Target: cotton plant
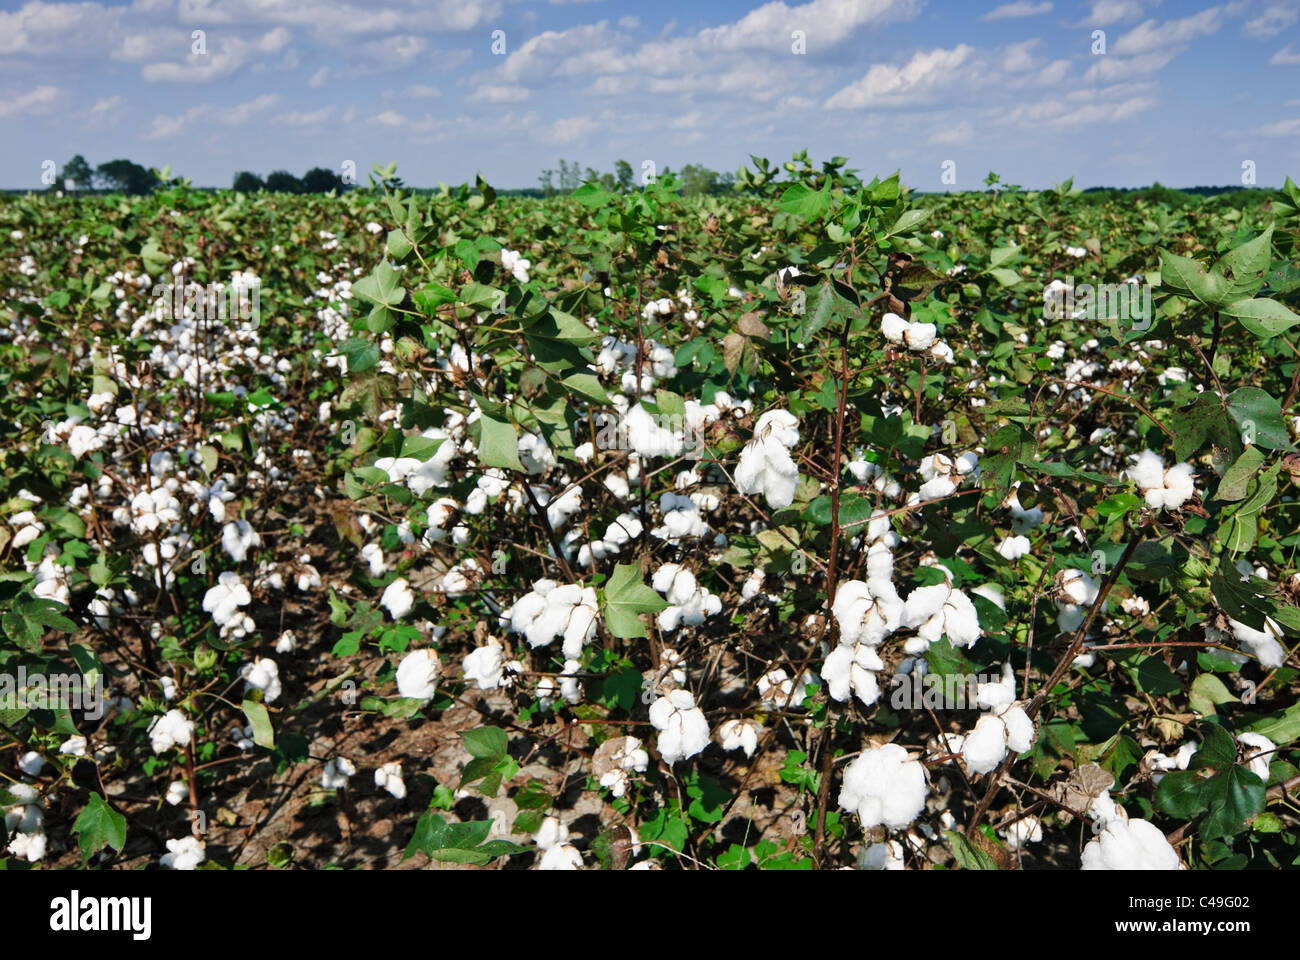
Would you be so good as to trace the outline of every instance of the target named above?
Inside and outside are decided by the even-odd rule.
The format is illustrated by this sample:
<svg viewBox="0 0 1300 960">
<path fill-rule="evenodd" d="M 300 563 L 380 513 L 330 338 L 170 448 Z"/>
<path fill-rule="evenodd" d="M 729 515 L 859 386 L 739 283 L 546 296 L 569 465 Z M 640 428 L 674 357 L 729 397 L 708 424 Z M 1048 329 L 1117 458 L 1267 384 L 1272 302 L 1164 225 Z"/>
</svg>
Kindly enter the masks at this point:
<svg viewBox="0 0 1300 960">
<path fill-rule="evenodd" d="M 583 866 L 581 853 L 569 841 L 569 829 L 555 817 L 547 817 L 532 838 L 537 847 L 542 853 L 536 866 L 536 870 L 580 870 Z"/>
<path fill-rule="evenodd" d="M 509 660 L 507 652 L 502 641 L 494 637 L 489 637 L 486 643 L 465 656 L 462 662 L 462 672 L 464 681 L 476 683 L 480 690 L 487 691 L 510 686 L 515 675 L 522 673 L 524 669 L 523 664 L 516 660 Z"/>
<path fill-rule="evenodd" d="M 503 623 L 511 632 L 523 634 L 530 647 L 535 648 L 550 645 L 556 637 L 563 637 L 562 650 L 566 658 L 579 658 L 585 645 L 595 634 L 599 619 L 598 599 L 594 588 L 573 584 L 560 585 L 556 581 L 543 578 L 534 582 L 532 590 L 516 602 L 502 614 Z"/>
<path fill-rule="evenodd" d="M 945 635 L 954 647 L 972 647 L 982 634 L 977 611 L 969 596 L 955 585 L 953 576 L 946 566 L 937 565 L 944 578 L 940 583 L 915 588 L 907 598 L 902 615 L 902 626 L 916 631 L 916 636 L 905 643 L 905 652 L 915 655 L 924 653 Z"/>
<path fill-rule="evenodd" d="M 651 586 L 664 595 L 669 605 L 658 613 L 657 622 L 660 629 L 666 633 L 674 632 L 681 627 L 701 625 L 708 617 L 721 613 L 722 606 L 721 599 L 699 584 L 691 570 L 674 563 L 667 563 L 659 567 L 652 576 Z"/>
<path fill-rule="evenodd" d="M 376 786 L 386 791 L 396 799 L 401 800 L 406 798 L 407 790 L 400 761 L 391 761 L 383 764 L 375 769 L 374 780 Z"/>
<path fill-rule="evenodd" d="M 746 757 L 752 757 L 758 745 L 758 737 L 763 729 L 757 722 L 740 718 L 725 720 L 717 729 L 717 736 L 719 744 L 724 751 L 742 750 Z"/>
<path fill-rule="evenodd" d="M 931 323 L 909 321 L 897 314 L 891 312 L 885 314 L 882 320 L 880 329 L 888 341 L 894 344 L 906 347 L 910 352 L 929 355 L 945 363 L 954 363 L 954 356 L 948 345 L 938 337 L 937 325 Z"/>
<path fill-rule="evenodd" d="M 602 743 L 593 756 L 592 773 L 598 780 L 601 786 L 609 789 L 613 797 L 622 798 L 626 792 L 632 773 L 645 773 L 649 764 L 649 756 L 640 740 L 634 736 L 612 737 Z"/>
<path fill-rule="evenodd" d="M 1014 675 L 1009 664 L 1004 664 L 1001 679 L 995 682 L 986 682 L 976 685 L 977 704 L 985 711 L 972 730 L 957 742 L 957 738 L 950 738 L 949 748 L 962 754 L 967 773 L 976 776 L 991 772 L 999 767 L 1008 753 L 1022 754 L 1031 749 L 1035 736 L 1034 724 L 1016 699 Z"/>
<path fill-rule="evenodd" d="M 1074 568 L 1068 568 L 1057 575 L 1054 588 L 1058 610 L 1057 624 L 1059 629 L 1064 633 L 1072 632 L 1082 626 L 1087 611 L 1097 599 L 1101 584 L 1084 571 Z"/>
<path fill-rule="evenodd" d="M 396 674 L 396 679 L 399 696 L 427 703 L 434 698 L 441 673 L 442 665 L 437 651 L 431 648 L 425 648 L 408 652 L 399 664 Z"/>
</svg>

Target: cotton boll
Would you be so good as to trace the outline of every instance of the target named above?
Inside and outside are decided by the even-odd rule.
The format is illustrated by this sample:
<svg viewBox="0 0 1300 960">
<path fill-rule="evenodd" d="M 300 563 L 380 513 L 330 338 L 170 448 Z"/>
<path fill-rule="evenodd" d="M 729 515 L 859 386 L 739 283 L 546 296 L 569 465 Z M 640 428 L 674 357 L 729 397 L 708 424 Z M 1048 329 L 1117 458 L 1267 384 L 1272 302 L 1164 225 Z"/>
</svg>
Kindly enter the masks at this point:
<svg viewBox="0 0 1300 960">
<path fill-rule="evenodd" d="M 272 660 L 268 658 L 259 658 L 241 668 L 241 674 L 244 678 L 246 683 L 246 689 L 256 689 L 263 692 L 263 702 L 272 703 L 280 696 L 282 689 L 278 672 L 278 665 Z"/>
<path fill-rule="evenodd" d="M 84 736 L 76 735 L 71 737 L 60 746 L 59 751 L 60 755 L 68 755 L 76 757 L 85 757 L 87 753 L 87 742 Z"/>
<path fill-rule="evenodd" d="M 170 782 L 165 795 L 165 801 L 170 805 L 174 806 L 178 805 L 188 798 L 189 794 L 187 785 L 184 781 L 177 781 Z"/>
<path fill-rule="evenodd" d="M 222 533 L 222 546 L 226 553 L 236 562 L 243 562 L 246 558 L 248 550 L 261 544 L 260 537 L 247 521 L 239 520 L 224 525 Z"/>
<path fill-rule="evenodd" d="M 403 779 L 401 763 L 397 761 L 393 761 L 384 764 L 375 770 L 374 779 L 376 786 L 386 790 L 395 798 L 399 800 L 406 798 L 406 786 Z"/>
<path fill-rule="evenodd" d="M 995 549 L 1005 560 L 1014 561 L 1031 552 L 1031 544 L 1028 538 L 1024 536 L 1011 536 L 1003 539 Z"/>
<path fill-rule="evenodd" d="M 901 344 L 909 326 L 908 322 L 903 317 L 891 312 L 885 314 L 881 323 L 881 331 L 888 341 L 897 344 Z"/>
<path fill-rule="evenodd" d="M 1006 728 L 1007 747 L 1013 752 L 1019 754 L 1027 752 L 1033 745 L 1035 733 L 1033 722 L 1022 708 L 1015 705 L 1001 715 Z"/>
<path fill-rule="evenodd" d="M 341 789 L 347 786 L 349 778 L 356 773 L 355 767 L 348 759 L 339 757 L 328 761 L 323 769 L 322 778 L 322 788 L 327 789 Z"/>
<path fill-rule="evenodd" d="M 1082 870 L 1173 870 L 1182 868 L 1177 852 L 1168 842 L 1161 831 L 1154 824 L 1142 819 L 1127 821 L 1117 819 L 1109 822 L 1098 836 L 1088 842 L 1082 853 Z"/>
<path fill-rule="evenodd" d="M 704 714 L 695 704 L 694 698 L 688 691 L 677 689 L 658 699 L 650 707 L 649 718 L 652 725 L 660 732 L 657 743 L 659 752 L 664 761 L 670 765 L 698 754 L 707 746 L 710 731 Z"/>
<path fill-rule="evenodd" d="M 382 548 L 377 543 L 367 543 L 361 548 L 360 557 L 368 564 L 371 576 L 377 578 L 383 575 L 387 568 Z"/>
<path fill-rule="evenodd" d="M 436 651 L 430 648 L 408 652 L 399 665 L 396 676 L 399 696 L 428 702 L 435 694 L 438 680 L 441 670 L 441 663 Z"/>
<path fill-rule="evenodd" d="M 845 769 L 838 804 L 843 808 L 856 812 L 864 829 L 882 825 L 895 829 L 906 829 L 925 808 L 926 784 L 924 767 L 917 761 L 909 758 L 905 749 L 896 744 L 868 747 Z"/>
<path fill-rule="evenodd" d="M 761 728 L 757 724 L 741 719 L 733 719 L 725 721 L 718 727 L 719 742 L 723 749 L 728 751 L 742 749 L 747 757 L 752 757 L 758 742 L 758 733 Z"/>
<path fill-rule="evenodd" d="M 1031 815 L 1020 818 L 998 832 L 1006 840 L 1008 848 L 1013 851 L 1017 851 L 1028 844 L 1041 842 L 1043 838 L 1043 832 L 1041 822 L 1038 817 Z"/>
<path fill-rule="evenodd" d="M 1286 651 L 1275 635 L 1274 630 L 1279 636 L 1282 632 L 1274 620 L 1265 617 L 1265 630 L 1257 630 L 1236 620 L 1229 620 L 1233 635 L 1238 642 L 1258 659 L 1261 666 L 1267 669 L 1274 669 L 1281 666 L 1285 660 Z"/>
<path fill-rule="evenodd" d="M 840 626 L 840 638 L 843 643 L 858 643 L 877 644 L 902 626 L 905 609 L 904 604 L 886 573 L 882 569 L 870 570 L 873 555 L 869 555 L 869 572 L 874 576 L 867 582 L 852 580 L 841 583 L 837 588 L 831 612 Z M 885 560 L 887 551 L 873 556 L 892 571 L 892 558 Z"/>
<path fill-rule="evenodd" d="M 19 768 L 25 775 L 34 777 L 39 775 L 45 765 L 45 761 L 41 755 L 35 751 L 28 751 L 21 756 L 18 763 Z"/>
<path fill-rule="evenodd" d="M 160 864 L 165 868 L 175 870 L 193 870 L 205 860 L 205 843 L 193 836 L 188 836 L 178 839 L 170 839 L 165 842 L 169 852 L 160 858 Z"/>
<path fill-rule="evenodd" d="M 895 840 L 890 840 L 885 842 L 873 843 L 868 843 L 858 855 L 857 866 L 860 870 L 905 870 L 904 852 L 902 844 Z"/>
<path fill-rule="evenodd" d="M 505 652 L 500 641 L 494 638 L 489 638 L 488 643 L 478 648 L 466 656 L 462 662 L 463 677 L 466 682 L 476 682 L 480 690 L 492 690 L 501 685 L 505 661 Z"/>
<path fill-rule="evenodd" d="M 401 619 L 411 612 L 417 600 L 407 580 L 399 577 L 387 586 L 379 603 L 386 608 L 394 621 Z"/>
<path fill-rule="evenodd" d="M 937 328 L 934 324 L 913 322 L 909 324 L 907 329 L 903 336 L 903 340 L 910 351 L 918 353 L 928 351 L 935 342 L 937 335 Z"/>
<path fill-rule="evenodd" d="M 203 601 L 203 609 L 211 614 L 214 622 L 221 626 L 229 624 L 236 616 L 239 608 L 251 602 L 251 595 L 236 573 L 227 570 L 219 575 L 218 583 L 206 592 Z"/>
<path fill-rule="evenodd" d="M 987 773 L 997 768 L 1004 758 L 1007 750 L 1007 729 L 1002 719 L 991 714 L 986 714 L 980 718 L 972 732 L 966 735 L 962 751 L 968 774 L 977 775 Z"/>
<path fill-rule="evenodd" d="M 152 721 L 148 729 L 154 754 L 164 753 L 176 746 L 182 746 L 190 742 L 193 734 L 194 726 L 179 709 L 173 709 Z"/>
<path fill-rule="evenodd" d="M 578 870 L 582 868 L 582 861 L 581 854 L 575 847 L 566 844 L 546 850 L 537 866 L 537 870 Z"/>
<path fill-rule="evenodd" d="M 294 652 L 297 648 L 297 641 L 294 632 L 290 630 L 286 630 L 281 633 L 277 640 L 275 650 L 279 654 Z"/>
<path fill-rule="evenodd" d="M 1243 758 L 1248 769 L 1266 783 L 1268 782 L 1271 762 L 1275 759 L 1276 745 L 1269 738 L 1257 733 L 1245 732 L 1237 735 L 1236 740 L 1238 744 L 1243 750 Z"/>
</svg>

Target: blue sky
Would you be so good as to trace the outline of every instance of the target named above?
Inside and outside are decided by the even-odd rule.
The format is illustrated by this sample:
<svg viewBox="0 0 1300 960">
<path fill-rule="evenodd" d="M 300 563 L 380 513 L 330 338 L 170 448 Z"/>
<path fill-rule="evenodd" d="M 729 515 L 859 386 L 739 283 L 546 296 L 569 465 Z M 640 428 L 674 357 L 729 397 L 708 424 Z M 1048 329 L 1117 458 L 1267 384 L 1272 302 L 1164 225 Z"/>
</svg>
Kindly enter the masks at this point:
<svg viewBox="0 0 1300 960">
<path fill-rule="evenodd" d="M 812 0 L 806 3 L 505 0 L 136 0 L 132 2 L 0 2 L 0 6 L 0 186 L 40 188 L 41 164 L 83 154 L 94 165 L 119 156 L 180 172 L 199 185 L 228 186 L 235 171 L 355 166 L 362 178 L 375 162 L 398 161 L 400 174 L 412 184 L 460 183 L 480 172 L 501 187 L 536 186 L 538 172 L 563 157 L 607 171 L 616 158 L 677 168 L 688 161 L 732 171 L 752 153 L 779 161 L 805 146 L 816 159 L 842 154 L 867 175 L 901 169 L 905 181 L 923 190 L 977 188 L 989 169 L 1031 188 L 1074 177 L 1077 185 L 1236 184 L 1249 161 L 1261 186 L 1300 178 L 1300 0 L 1243 0 L 1214 4 L 1184 0 Z M 941 183 L 946 161 L 957 182 Z"/>
</svg>

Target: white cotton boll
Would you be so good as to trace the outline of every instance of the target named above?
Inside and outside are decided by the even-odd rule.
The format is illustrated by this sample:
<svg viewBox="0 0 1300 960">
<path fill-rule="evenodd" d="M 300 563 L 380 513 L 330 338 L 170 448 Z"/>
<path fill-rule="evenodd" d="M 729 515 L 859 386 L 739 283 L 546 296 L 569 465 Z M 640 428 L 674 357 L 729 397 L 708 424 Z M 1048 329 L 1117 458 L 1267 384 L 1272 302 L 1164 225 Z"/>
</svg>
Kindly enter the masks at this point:
<svg viewBox="0 0 1300 960">
<path fill-rule="evenodd" d="M 160 864 L 165 868 L 175 870 L 193 870 L 205 860 L 205 843 L 193 836 L 188 836 L 177 839 L 170 839 L 165 842 L 169 852 L 160 858 Z"/>
<path fill-rule="evenodd" d="M 276 641 L 275 652 L 283 654 L 294 652 L 297 648 L 297 641 L 294 632 L 290 630 L 286 630 L 281 633 Z"/>
<path fill-rule="evenodd" d="M 1000 585 L 990 583 L 981 585 L 972 589 L 971 594 L 983 597 L 1003 611 L 1006 611 L 1006 601 L 1004 593 Z"/>
<path fill-rule="evenodd" d="M 87 742 L 84 736 L 76 735 L 71 737 L 60 746 L 59 751 L 60 755 L 69 755 L 77 757 L 85 757 L 87 753 Z"/>
<path fill-rule="evenodd" d="M 565 844 L 545 851 L 537 866 L 537 870 L 579 870 L 583 866 L 581 854 L 575 847 Z"/>
<path fill-rule="evenodd" d="M 1058 628 L 1064 633 L 1072 632 L 1078 629 L 1083 623 L 1085 616 L 1083 608 L 1077 604 L 1066 603 L 1059 605 L 1057 620 Z"/>
<path fill-rule="evenodd" d="M 630 486 L 626 476 L 619 474 L 611 473 L 606 475 L 604 482 L 605 487 L 617 498 L 621 500 L 627 499 L 630 494 Z"/>
<path fill-rule="evenodd" d="M 895 829 L 906 829 L 925 808 L 926 794 L 925 770 L 919 762 L 908 757 L 906 750 L 897 744 L 867 747 L 845 770 L 838 804 L 843 808 L 856 812 L 864 829 L 882 825 Z"/>
<path fill-rule="evenodd" d="M 1243 755 L 1244 760 L 1248 769 L 1266 783 L 1269 779 L 1271 761 L 1275 760 L 1276 745 L 1269 738 L 1257 733 L 1246 732 L 1236 735 L 1236 741 L 1240 746 L 1246 748 Z"/>
<path fill-rule="evenodd" d="M 751 757 L 757 747 L 759 727 L 755 724 L 741 719 L 730 719 L 720 725 L 718 729 L 718 736 L 722 749 L 729 751 L 739 749 L 744 751 L 746 757 Z"/>
<path fill-rule="evenodd" d="M 1014 561 L 1031 552 L 1031 544 L 1028 538 L 1024 536 L 1005 537 L 996 547 L 996 551 L 1005 559 L 1009 561 Z"/>
<path fill-rule="evenodd" d="M 178 780 L 170 782 L 165 795 L 165 801 L 170 805 L 178 805 L 188 798 L 189 794 L 187 784 L 183 781 Z"/>
<path fill-rule="evenodd" d="M 907 329 L 903 336 L 903 340 L 910 351 L 919 353 L 929 350 L 935 342 L 937 335 L 937 328 L 934 324 L 913 322 L 909 324 Z"/>
<path fill-rule="evenodd" d="M 554 816 L 548 816 L 543 821 L 539 829 L 532 837 L 533 841 L 539 849 L 548 850 L 561 846 L 567 842 L 569 835 L 569 829 Z"/>
<path fill-rule="evenodd" d="M 1286 650 L 1271 631 L 1275 631 L 1280 635 L 1281 631 L 1275 621 L 1266 617 L 1265 622 L 1266 630 L 1256 630 L 1241 622 L 1230 619 L 1233 634 L 1238 643 L 1250 651 L 1258 660 L 1261 666 L 1267 669 L 1274 669 L 1281 666 L 1285 658 Z"/>
<path fill-rule="evenodd" d="M 206 591 L 202 605 L 204 610 L 211 613 L 214 622 L 221 626 L 229 624 L 236 616 L 239 608 L 251 602 L 251 594 L 234 571 L 227 571 L 220 574 L 216 585 Z"/>
<path fill-rule="evenodd" d="M 222 533 L 222 546 L 226 553 L 236 562 L 243 562 L 247 555 L 248 550 L 260 544 L 260 538 L 247 521 L 240 520 L 225 524 Z"/>
<path fill-rule="evenodd" d="M 1014 852 L 1031 843 L 1041 842 L 1043 838 L 1043 832 L 1041 822 L 1037 816 L 1027 815 L 999 831 L 1000 835 L 1006 840 L 1008 848 Z"/>
<path fill-rule="evenodd" d="M 858 855 L 857 864 L 859 870 L 905 870 L 904 852 L 902 844 L 895 840 L 890 840 L 886 842 L 868 843 Z"/>
<path fill-rule="evenodd" d="M 1115 819 L 1108 823 L 1099 835 L 1085 845 L 1082 855 L 1082 870 L 1173 870 L 1182 868 L 1177 852 L 1168 842 L 1161 831 L 1154 824 L 1142 819 L 1126 821 Z"/>
<path fill-rule="evenodd" d="M 942 363 L 950 365 L 955 362 L 955 356 L 950 346 L 945 341 L 937 340 L 930 348 L 929 352 L 932 357 Z"/>
<path fill-rule="evenodd" d="M 1195 494 L 1193 467 L 1189 464 L 1179 464 L 1167 470 L 1161 457 L 1152 451 L 1144 449 L 1127 472 L 1143 494 L 1147 506 L 1154 509 L 1177 509 Z"/>
<path fill-rule="evenodd" d="M 881 323 L 881 332 L 891 343 L 901 344 L 909 326 L 908 321 L 897 314 L 891 312 L 885 314 Z"/>
<path fill-rule="evenodd" d="M 86 454 L 101 449 L 104 444 L 104 438 L 100 436 L 94 428 L 84 425 L 77 425 L 70 431 L 68 438 L 68 446 L 75 459 L 79 459 Z"/>
<path fill-rule="evenodd" d="M 857 696 L 865 706 L 871 706 L 879 699 L 880 690 L 876 672 L 884 669 L 884 664 L 873 648 L 865 643 L 850 644 L 841 643 L 827 657 L 822 667 L 821 678 L 826 682 L 829 695 L 837 701 L 846 701 L 851 694 Z"/>
<path fill-rule="evenodd" d="M 972 732 L 965 737 L 962 750 L 968 774 L 978 775 L 992 771 L 1001 763 L 1007 753 L 1006 726 L 1000 718 L 991 714 L 986 714 L 980 718 Z"/>
<path fill-rule="evenodd" d="M 323 768 L 321 785 L 325 789 L 341 789 L 347 786 L 349 778 L 356 773 L 355 767 L 348 759 L 339 757 L 328 761 Z"/>
<path fill-rule="evenodd" d="M 504 671 L 505 653 L 500 641 L 489 637 L 489 642 L 467 655 L 462 662 L 463 677 L 466 682 L 476 682 L 480 690 L 492 690 L 500 686 Z"/>
<path fill-rule="evenodd" d="M 846 581 L 837 587 L 832 613 L 840 627 L 842 643 L 860 643 L 877 644 L 901 626 L 905 608 L 892 583 L 887 578 L 877 577 L 866 583 L 856 580 Z"/>
<path fill-rule="evenodd" d="M 162 716 L 154 719 L 148 728 L 154 754 L 164 753 L 176 746 L 182 746 L 190 742 L 195 725 L 178 709 L 172 709 Z"/>
<path fill-rule="evenodd" d="M 241 674 L 245 680 L 248 689 L 255 689 L 263 691 L 263 703 L 273 703 L 280 695 L 282 690 L 278 672 L 278 665 L 272 660 L 268 658 L 259 658 L 241 668 Z"/>
<path fill-rule="evenodd" d="M 650 722 L 659 732 L 657 743 L 659 752 L 663 760 L 671 766 L 679 760 L 689 758 L 703 751 L 707 745 L 710 733 L 707 720 L 688 691 L 679 689 L 671 691 L 651 705 L 649 713 Z"/>
<path fill-rule="evenodd" d="M 1033 745 L 1035 732 L 1033 722 L 1022 708 L 1018 706 L 1014 706 L 1002 713 L 1001 718 L 1006 728 L 1006 739 L 1008 748 L 1013 752 L 1019 754 L 1027 752 Z"/>
<path fill-rule="evenodd" d="M 403 777 L 401 763 L 397 761 L 393 761 L 384 764 L 375 770 L 374 779 L 376 786 L 388 791 L 394 798 L 400 800 L 405 798 L 407 792 Z"/>
<path fill-rule="evenodd" d="M 38 752 L 34 751 L 28 751 L 22 755 L 18 763 L 19 769 L 26 775 L 35 777 L 40 774 L 46 762 Z"/>
<path fill-rule="evenodd" d="M 377 578 L 383 575 L 387 568 L 382 548 L 376 543 L 367 543 L 361 548 L 360 557 L 368 564 L 371 576 Z"/>
<path fill-rule="evenodd" d="M 1081 606 L 1089 606 L 1095 602 L 1101 585 L 1084 571 L 1071 568 L 1060 573 L 1058 582 L 1062 593 L 1071 603 Z"/>
<path fill-rule="evenodd" d="M 396 578 L 385 590 L 381 597 L 380 604 L 387 609 L 393 620 L 399 620 L 408 615 L 415 606 L 416 598 L 406 578 Z"/>
<path fill-rule="evenodd" d="M 696 594 L 697 584 L 693 573 L 677 564 L 667 563 L 658 568 L 652 578 L 652 585 L 654 589 L 664 594 L 670 603 L 680 605 L 689 601 Z"/>
<path fill-rule="evenodd" d="M 400 663 L 396 675 L 396 679 L 399 696 L 427 702 L 433 698 L 441 670 L 441 663 L 436 650 L 429 648 L 409 652 Z"/>
<path fill-rule="evenodd" d="M 1016 700 L 1015 691 L 1014 676 L 1009 669 L 1010 665 L 1005 664 L 1001 681 L 978 683 L 976 690 L 976 699 L 979 707 L 997 714 L 1003 713 Z"/>
</svg>

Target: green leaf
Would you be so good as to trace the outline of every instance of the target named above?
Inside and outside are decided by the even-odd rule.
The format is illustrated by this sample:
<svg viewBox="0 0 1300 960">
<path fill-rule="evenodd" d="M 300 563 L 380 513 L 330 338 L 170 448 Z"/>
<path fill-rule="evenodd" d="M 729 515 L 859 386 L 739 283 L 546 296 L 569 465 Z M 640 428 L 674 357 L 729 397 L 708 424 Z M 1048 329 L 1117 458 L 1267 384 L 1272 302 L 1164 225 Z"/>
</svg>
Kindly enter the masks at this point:
<svg viewBox="0 0 1300 960">
<path fill-rule="evenodd" d="M 931 216 L 932 210 L 921 208 L 916 208 L 905 211 L 879 239 L 884 239 L 902 234 L 911 231 Z"/>
<path fill-rule="evenodd" d="M 991 855 L 980 848 L 964 835 L 954 830 L 945 831 L 950 841 L 956 861 L 963 869 L 972 870 L 999 870 L 997 863 Z"/>
<path fill-rule="evenodd" d="M 1240 299 L 1221 308 L 1224 315 L 1237 320 L 1250 332 L 1261 338 L 1271 338 L 1300 322 L 1300 317 L 1283 304 L 1270 298 Z"/>
<path fill-rule="evenodd" d="M 91 793 L 87 804 L 75 822 L 72 829 L 77 835 L 84 865 L 94 853 L 108 846 L 120 853 L 125 845 L 127 824 L 125 817 L 110 806 L 101 794 Z"/>
<path fill-rule="evenodd" d="M 1136 680 L 1139 689 L 1150 694 L 1163 695 L 1178 692 L 1183 689 L 1182 683 L 1167 665 L 1158 656 L 1151 656 L 1144 659 L 1138 666 Z"/>
<path fill-rule="evenodd" d="M 1236 436 L 1224 405 L 1214 393 L 1207 391 L 1198 396 L 1189 407 L 1173 412 L 1174 458 L 1182 462 L 1200 450 L 1207 439 L 1215 444 L 1230 450 L 1240 450 L 1240 441 Z"/>
<path fill-rule="evenodd" d="M 518 436 L 515 426 L 506 420 L 492 417 L 484 409 L 479 421 L 481 431 L 478 446 L 479 458 L 485 466 L 514 470 L 523 473 L 524 468 L 518 457 Z"/>
<path fill-rule="evenodd" d="M 561 380 L 562 385 L 572 392 L 587 399 L 602 404 L 608 404 L 611 400 L 595 375 L 587 373 L 575 373 Z"/>
<path fill-rule="evenodd" d="M 1271 450 L 1291 450 L 1292 446 L 1279 402 L 1264 390 L 1250 385 L 1239 388 L 1228 396 L 1227 413 L 1240 432 L 1252 436 L 1251 443 Z"/>
<path fill-rule="evenodd" d="M 1201 794 L 1209 810 L 1198 831 L 1202 840 L 1232 837 L 1246 827 L 1248 820 L 1264 810 L 1266 790 L 1264 781 L 1243 766 L 1233 765 L 1228 769 L 1202 784 Z"/>
<path fill-rule="evenodd" d="M 405 296 L 405 291 L 400 282 L 400 274 L 385 260 L 376 265 L 371 274 L 353 283 L 352 290 L 357 296 L 376 304 L 386 306 L 394 306 L 400 304 Z"/>
<path fill-rule="evenodd" d="M 1224 278 L 1209 271 L 1199 261 L 1179 256 L 1163 249 L 1159 253 L 1161 286 L 1164 291 L 1192 298 L 1209 305 L 1216 305 L 1222 302 L 1229 289 L 1229 284 Z"/>
<path fill-rule="evenodd" d="M 1215 495 L 1216 499 L 1230 502 L 1239 501 L 1246 497 L 1250 480 L 1254 477 L 1265 458 L 1263 451 L 1258 445 L 1252 445 L 1244 450 L 1241 456 L 1225 471 Z"/>
<path fill-rule="evenodd" d="M 613 636 L 623 639 L 646 637 L 645 627 L 638 616 L 643 613 L 656 613 L 669 606 L 661 596 L 642 581 L 642 573 L 639 564 L 617 564 L 614 571 L 604 589 L 602 612 L 607 626 Z"/>
<path fill-rule="evenodd" d="M 829 211 L 832 202 L 828 182 L 821 190 L 815 191 L 801 183 L 792 184 L 782 195 L 779 202 L 779 209 L 783 212 L 808 220 L 813 220 L 824 215 Z"/>
<path fill-rule="evenodd" d="M 1192 710 L 1204 716 L 1214 715 L 1219 704 L 1236 702 L 1236 698 L 1231 694 L 1221 680 L 1212 673 L 1202 673 L 1195 678 L 1192 685 L 1189 702 Z"/>
<path fill-rule="evenodd" d="M 1271 224 L 1260 236 L 1239 246 L 1225 254 L 1214 267 L 1214 272 L 1223 278 L 1229 298 L 1250 297 L 1263 286 L 1271 260 L 1271 240 L 1274 229 Z"/>
<path fill-rule="evenodd" d="M 253 739 L 257 745 L 270 749 L 275 749 L 273 728 L 268 711 L 264 704 L 251 700 L 244 700 L 240 706 L 253 730 Z"/>
<path fill-rule="evenodd" d="M 1205 782 L 1194 771 L 1172 771 L 1165 775 L 1156 789 L 1153 799 L 1154 805 L 1162 812 L 1170 816 L 1185 820 L 1191 820 L 1206 808 L 1206 802 L 1202 796 L 1202 787 Z"/>
<path fill-rule="evenodd" d="M 474 757 L 482 759 L 498 760 L 507 755 L 508 738 L 505 731 L 496 727 L 486 726 L 465 731 L 461 736 L 465 747 Z"/>
</svg>

